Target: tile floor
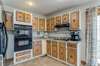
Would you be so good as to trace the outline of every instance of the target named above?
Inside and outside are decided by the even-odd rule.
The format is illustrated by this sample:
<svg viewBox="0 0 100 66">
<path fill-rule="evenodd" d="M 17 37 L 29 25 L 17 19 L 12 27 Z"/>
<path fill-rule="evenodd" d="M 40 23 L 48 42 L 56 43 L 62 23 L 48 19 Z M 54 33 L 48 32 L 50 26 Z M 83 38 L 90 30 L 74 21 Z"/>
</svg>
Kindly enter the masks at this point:
<svg viewBox="0 0 100 66">
<path fill-rule="evenodd" d="M 48 57 L 40 57 L 42 58 L 37 58 L 37 59 L 26 62 L 21 64 L 15 65 L 16 66 L 68 66 L 65 64 L 60 62 Z"/>
</svg>

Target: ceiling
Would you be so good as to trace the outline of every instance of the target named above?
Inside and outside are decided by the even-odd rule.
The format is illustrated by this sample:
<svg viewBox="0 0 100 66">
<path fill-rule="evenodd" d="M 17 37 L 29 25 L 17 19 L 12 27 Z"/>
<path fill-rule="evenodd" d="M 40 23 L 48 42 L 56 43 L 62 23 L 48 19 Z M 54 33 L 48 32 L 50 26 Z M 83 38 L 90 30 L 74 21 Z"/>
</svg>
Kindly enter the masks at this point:
<svg viewBox="0 0 100 66">
<path fill-rule="evenodd" d="M 47 15 L 54 12 L 67 8 L 72 7 L 78 5 L 79 5 L 90 2 L 91 1 L 93 0 L 2 0 L 4 4 L 5 5 L 19 9 L 26 10 L 26 11 L 38 13 L 43 15 Z"/>
</svg>

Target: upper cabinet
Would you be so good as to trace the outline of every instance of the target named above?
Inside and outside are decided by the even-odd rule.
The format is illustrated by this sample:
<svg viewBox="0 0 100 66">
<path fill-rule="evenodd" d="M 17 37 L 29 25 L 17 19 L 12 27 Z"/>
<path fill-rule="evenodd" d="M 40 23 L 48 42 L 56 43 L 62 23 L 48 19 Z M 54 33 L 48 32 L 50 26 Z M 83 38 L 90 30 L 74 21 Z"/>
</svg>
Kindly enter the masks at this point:
<svg viewBox="0 0 100 66">
<path fill-rule="evenodd" d="M 39 18 L 39 31 L 46 31 L 45 24 L 45 18 Z"/>
<path fill-rule="evenodd" d="M 97 15 L 100 15 L 100 8 L 99 6 L 96 10 Z"/>
<path fill-rule="evenodd" d="M 56 20 L 55 18 L 56 22 L 56 26 L 58 24 L 61 24 L 61 16 L 56 16 Z"/>
<path fill-rule="evenodd" d="M 5 13 L 6 17 L 5 26 L 6 26 L 6 30 L 13 30 L 13 13 L 6 11 Z"/>
<path fill-rule="evenodd" d="M 46 24 L 46 31 L 49 32 L 51 31 L 51 24 L 50 19 L 47 19 Z"/>
<path fill-rule="evenodd" d="M 70 23 L 69 22 L 69 14 L 67 13 L 65 14 L 63 14 L 62 17 L 62 24 Z"/>
<path fill-rule="evenodd" d="M 38 17 L 33 17 L 32 20 L 32 28 L 34 31 L 38 31 Z"/>
<path fill-rule="evenodd" d="M 25 21 L 25 17 L 24 19 L 25 16 L 23 12 L 16 11 L 16 21 L 23 22 Z"/>
<path fill-rule="evenodd" d="M 76 31 L 79 30 L 79 11 L 75 11 L 71 13 L 70 14 L 70 30 Z"/>
<path fill-rule="evenodd" d="M 25 14 L 25 22 L 31 22 L 31 15 L 29 14 Z"/>
<path fill-rule="evenodd" d="M 13 21 L 14 19 L 14 24 L 18 24 L 27 25 L 32 25 L 32 14 L 28 12 L 18 10 L 14 10 L 14 16 Z"/>
<path fill-rule="evenodd" d="M 45 18 L 41 17 L 33 17 L 32 22 L 32 24 L 33 30 L 38 31 L 42 32 L 40 31 L 46 31 L 46 25 L 45 27 L 46 23 L 46 22 Z"/>
<path fill-rule="evenodd" d="M 75 31 L 79 30 L 80 26 L 80 15 L 79 17 L 80 13 L 78 9 L 77 11 L 74 11 L 69 13 L 65 13 L 61 15 L 53 16 L 47 19 L 47 22 L 51 22 L 49 23 L 48 23 L 47 27 L 47 31 L 55 31 L 53 30 L 55 29 L 54 26 L 61 24 L 68 24 L 69 22 L 70 27 L 69 25 L 70 30 Z M 50 23 L 51 26 L 49 26 Z M 50 29 L 51 29 L 52 30 L 50 30 Z"/>
</svg>

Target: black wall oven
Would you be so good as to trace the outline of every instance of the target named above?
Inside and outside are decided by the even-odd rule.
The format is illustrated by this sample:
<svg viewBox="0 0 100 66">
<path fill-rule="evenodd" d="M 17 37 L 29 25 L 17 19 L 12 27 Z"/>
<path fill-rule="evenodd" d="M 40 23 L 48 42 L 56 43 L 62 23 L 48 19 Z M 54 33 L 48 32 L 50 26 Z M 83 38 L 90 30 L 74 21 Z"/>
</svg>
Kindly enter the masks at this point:
<svg viewBox="0 0 100 66">
<path fill-rule="evenodd" d="M 14 50 L 15 52 L 29 49 L 32 49 L 32 26 L 24 25 L 14 25 L 15 32 L 14 35 L 15 33 L 14 38 L 14 42 L 15 46 L 14 44 Z"/>
</svg>

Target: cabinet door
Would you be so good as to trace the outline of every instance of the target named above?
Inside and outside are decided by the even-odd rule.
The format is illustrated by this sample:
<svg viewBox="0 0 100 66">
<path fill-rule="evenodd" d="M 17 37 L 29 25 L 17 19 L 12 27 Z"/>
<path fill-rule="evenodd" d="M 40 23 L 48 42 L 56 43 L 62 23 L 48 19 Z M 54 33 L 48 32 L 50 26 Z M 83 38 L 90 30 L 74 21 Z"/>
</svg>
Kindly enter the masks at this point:
<svg viewBox="0 0 100 66">
<path fill-rule="evenodd" d="M 25 20 L 25 13 L 17 11 L 16 12 L 16 21 L 19 21 L 24 22 Z"/>
<path fill-rule="evenodd" d="M 70 43 L 69 45 L 68 43 L 67 53 L 68 51 L 67 55 L 67 59 L 68 63 L 76 65 L 77 63 L 77 48 L 74 47 L 76 47 L 75 44 Z M 71 45 L 70 46 L 70 44 L 71 44 Z"/>
<path fill-rule="evenodd" d="M 52 41 L 52 56 L 57 58 L 58 56 L 58 50 L 57 41 Z"/>
<path fill-rule="evenodd" d="M 42 46 L 41 41 L 34 41 L 33 44 L 33 55 L 36 56 L 37 56 L 42 54 Z"/>
<path fill-rule="evenodd" d="M 38 17 L 34 17 L 32 20 L 32 28 L 33 30 L 38 31 Z"/>
<path fill-rule="evenodd" d="M 66 61 L 66 48 L 59 47 L 59 59 L 65 61 Z"/>
<path fill-rule="evenodd" d="M 69 14 L 64 14 L 62 17 L 62 24 L 70 23 L 69 22 Z"/>
<path fill-rule="evenodd" d="M 59 59 L 65 61 L 66 61 L 66 46 L 65 42 L 59 42 Z"/>
<path fill-rule="evenodd" d="M 100 8 L 99 6 L 96 10 L 97 15 L 100 15 Z"/>
<path fill-rule="evenodd" d="M 46 25 L 48 33 L 49 31 L 50 33 L 51 24 L 50 23 L 50 19 L 47 19 Z"/>
<path fill-rule="evenodd" d="M 71 22 L 70 25 L 70 29 L 76 31 L 74 30 L 79 30 L 79 11 L 75 11 L 77 12 L 72 12 L 70 16 L 71 21 L 70 19 Z"/>
<path fill-rule="evenodd" d="M 39 18 L 39 31 L 45 31 L 45 19 L 41 18 Z"/>
<path fill-rule="evenodd" d="M 59 24 L 61 24 L 61 16 L 56 16 L 56 25 Z"/>
<path fill-rule="evenodd" d="M 25 14 L 25 22 L 31 22 L 31 15 L 29 14 Z"/>
<path fill-rule="evenodd" d="M 47 55 L 51 55 L 51 40 L 47 40 Z"/>
<path fill-rule="evenodd" d="M 52 17 L 51 20 L 51 31 L 54 31 L 54 17 Z"/>
<path fill-rule="evenodd" d="M 6 11 L 5 15 L 6 13 L 6 22 L 5 23 L 7 30 L 12 30 L 13 28 L 13 14 L 10 12 Z"/>
</svg>

